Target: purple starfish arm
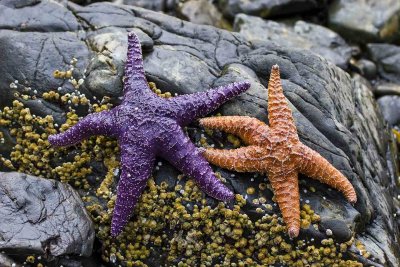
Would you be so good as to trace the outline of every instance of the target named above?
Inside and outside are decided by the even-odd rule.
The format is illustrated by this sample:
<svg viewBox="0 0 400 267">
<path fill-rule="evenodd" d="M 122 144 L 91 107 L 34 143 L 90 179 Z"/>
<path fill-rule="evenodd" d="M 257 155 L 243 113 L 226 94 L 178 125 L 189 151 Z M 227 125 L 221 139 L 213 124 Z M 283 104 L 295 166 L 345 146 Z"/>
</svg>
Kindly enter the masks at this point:
<svg viewBox="0 0 400 267">
<path fill-rule="evenodd" d="M 88 115 L 82 119 L 75 125 L 64 132 L 59 134 L 51 135 L 48 138 L 50 144 L 57 146 L 66 146 L 73 145 L 93 135 L 102 135 L 115 136 L 116 134 L 115 129 L 113 111 L 103 111 L 98 113 L 92 113 Z"/>
<path fill-rule="evenodd" d="M 160 142 L 160 155 L 178 169 L 184 174 L 194 179 L 201 189 L 209 195 L 219 200 L 225 201 L 233 199 L 234 195 L 232 191 L 231 191 L 216 177 L 208 163 L 191 141 L 182 130 L 180 126 L 176 124 L 171 124 L 169 132 L 164 134 L 166 135 Z"/>
<path fill-rule="evenodd" d="M 124 94 L 124 98 L 127 100 L 133 99 L 139 97 L 143 95 L 153 94 L 149 87 L 146 79 L 143 65 L 142 52 L 141 45 L 138 38 L 136 34 L 131 31 L 128 35 L 128 45 L 127 58 L 125 67 L 124 88 L 123 90 Z"/>
<path fill-rule="evenodd" d="M 120 179 L 118 183 L 116 204 L 115 205 L 112 219 L 111 230 L 111 235 L 114 237 L 118 236 L 121 232 L 131 216 L 133 209 L 146 185 L 147 181 L 151 174 L 155 159 L 154 153 L 150 152 L 148 144 L 145 142 L 138 144 L 138 142 L 132 143 L 128 141 L 127 143 L 123 141 L 122 141 L 125 145 L 120 145 L 121 151 L 121 172 Z"/>
<path fill-rule="evenodd" d="M 191 94 L 183 95 L 176 97 L 168 99 L 175 108 L 175 118 L 179 124 L 183 126 L 188 124 L 197 118 L 202 117 L 215 110 L 224 103 L 229 100 L 245 91 L 250 88 L 250 83 L 245 81 L 246 82 L 237 82 L 222 86 L 218 87 L 202 92 Z"/>
</svg>

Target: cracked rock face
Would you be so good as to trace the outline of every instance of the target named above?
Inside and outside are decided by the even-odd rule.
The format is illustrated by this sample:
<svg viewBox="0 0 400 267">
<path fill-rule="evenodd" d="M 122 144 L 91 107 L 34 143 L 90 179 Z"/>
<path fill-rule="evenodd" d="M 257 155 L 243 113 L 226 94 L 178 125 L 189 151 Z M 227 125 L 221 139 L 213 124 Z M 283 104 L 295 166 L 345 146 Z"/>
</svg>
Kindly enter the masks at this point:
<svg viewBox="0 0 400 267">
<path fill-rule="evenodd" d="M 194 23 L 208 25 L 212 25 L 219 28 L 225 28 L 229 29 L 230 26 L 228 22 L 224 19 L 222 14 L 212 2 L 207 0 L 190 0 L 182 3 L 178 5 L 177 10 L 179 17 Z"/>
<path fill-rule="evenodd" d="M 400 46 L 385 44 L 372 43 L 367 45 L 367 49 L 369 54 L 371 58 L 377 65 L 379 74 L 388 81 L 400 84 Z"/>
<path fill-rule="evenodd" d="M 49 180 L 15 172 L 7 173 L 1 172 L 0 177 L 0 250 L 20 255 L 28 255 L 33 254 L 51 257 L 70 255 L 91 256 L 94 239 L 94 226 L 78 194 L 71 186 L 53 180 Z"/>
<path fill-rule="evenodd" d="M 265 121 L 267 113 L 267 81 L 272 64 L 278 64 L 281 70 L 284 92 L 290 103 L 301 141 L 321 154 L 346 176 L 354 185 L 359 200 L 354 207 L 347 203 L 339 193 L 304 177 L 300 187 L 301 198 L 308 201 L 324 223 L 319 230 L 304 232 L 308 237 L 317 239 L 326 238 L 326 227 L 330 227 L 334 239 L 344 240 L 353 235 L 360 239 L 378 263 L 388 266 L 399 266 L 400 251 L 399 242 L 399 225 L 392 216 L 396 211 L 398 203 L 394 199 L 399 193 L 396 184 L 397 175 L 390 133 L 387 129 L 373 96 L 367 86 L 353 79 L 344 71 L 309 51 L 279 46 L 268 40 L 253 42 L 246 36 L 216 29 L 212 27 L 184 22 L 166 15 L 134 7 L 99 3 L 83 7 L 72 4 L 67 6 L 48 1 L 42 1 L 19 8 L 10 2 L 0 3 L 14 14 L 12 21 L 5 15 L 0 15 L 0 51 L 7 51 L 0 62 L 0 106 L 10 105 L 15 92 L 25 92 L 28 86 L 39 92 L 53 90 L 60 86 L 64 92 L 72 92 L 73 88 L 67 80 L 53 79 L 52 72 L 56 69 L 64 70 L 69 68 L 69 62 L 74 56 L 80 65 L 74 69 L 74 76 L 84 78 L 84 82 L 78 89 L 89 97 L 95 96 L 99 99 L 105 95 L 117 99 L 122 92 L 122 79 L 127 45 L 126 33 L 134 29 L 143 45 L 146 77 L 157 84 L 158 88 L 172 93 L 183 94 L 203 91 L 210 87 L 246 79 L 252 81 L 252 87 L 245 93 L 223 106 L 219 111 L 224 115 L 249 115 Z M 226 178 L 228 185 L 236 192 L 246 196 L 246 188 L 262 180 L 261 176 L 251 181 L 253 174 L 237 174 L 216 168 Z M 52 8 L 54 17 L 71 16 L 70 24 L 62 24 L 55 30 L 46 19 L 28 20 L 23 19 L 39 13 L 38 8 Z M 63 120 L 68 107 L 54 105 L 40 98 L 39 93 L 35 103 L 36 111 L 51 114 Z M 252 203 L 250 198 L 245 210 L 249 215 L 256 214 L 257 205 Z M 167 170 L 171 166 L 164 164 L 158 170 L 159 175 L 169 177 Z M 314 187 L 316 192 L 304 191 L 303 183 Z M 272 192 L 265 190 L 265 198 L 272 204 Z M 199 126 L 193 125 L 193 130 L 200 130 Z M 19 84 L 9 87 L 17 79 Z M 20 27 L 25 20 L 24 31 Z M 278 213 L 278 208 L 272 211 Z M 71 24 L 78 24 L 73 28 Z"/>
<path fill-rule="evenodd" d="M 322 26 L 306 22 L 299 20 L 292 26 L 269 20 L 264 20 L 260 18 L 243 14 L 239 14 L 235 16 L 234 26 L 234 30 L 239 32 L 249 40 L 254 41 L 271 41 L 293 49 L 299 49 L 310 50 L 335 64 L 343 69 L 346 69 L 351 56 L 352 50 L 350 46 L 336 33 Z"/>
<path fill-rule="evenodd" d="M 328 22 L 331 28 L 338 32 L 350 40 L 363 42 L 368 41 L 386 41 L 399 40 L 400 36 L 400 22 L 399 18 L 400 14 L 400 2 L 397 0 L 382 0 L 378 1 L 372 0 L 355 0 L 351 1 L 343 0 L 336 0 L 329 6 L 329 13 Z"/>
<path fill-rule="evenodd" d="M 167 1 L 161 0 L 115 0 L 117 1 L 113 1 L 116 3 L 135 6 L 141 7 L 152 10 L 157 11 L 161 11 L 165 10 L 165 6 Z"/>
<path fill-rule="evenodd" d="M 263 17 L 268 17 L 284 15 L 292 14 L 296 14 L 314 9 L 318 7 L 324 1 L 308 0 L 277 0 L 273 1 L 267 0 L 250 1 L 234 0 L 217 0 L 218 4 L 220 8 L 225 15 L 229 17 L 234 17 L 236 14 L 241 13 Z"/>
<path fill-rule="evenodd" d="M 399 114 L 400 106 L 400 96 L 396 95 L 387 95 L 379 98 L 377 101 L 382 111 L 383 115 L 385 119 L 390 125 L 395 126 L 399 126 L 400 122 L 400 112 Z"/>
</svg>

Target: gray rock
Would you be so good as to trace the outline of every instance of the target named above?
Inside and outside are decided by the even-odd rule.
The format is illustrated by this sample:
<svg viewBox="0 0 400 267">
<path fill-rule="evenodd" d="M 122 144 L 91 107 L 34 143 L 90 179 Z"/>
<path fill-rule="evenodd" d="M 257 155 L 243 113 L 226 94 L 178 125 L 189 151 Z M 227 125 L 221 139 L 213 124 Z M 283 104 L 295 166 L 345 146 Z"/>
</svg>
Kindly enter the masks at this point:
<svg viewBox="0 0 400 267">
<path fill-rule="evenodd" d="M 57 79 L 52 75 L 55 70 L 66 70 L 70 69 L 70 61 L 74 58 L 79 59 L 73 76 L 77 79 L 83 77 L 83 71 L 88 64 L 89 60 L 89 50 L 83 41 L 79 39 L 78 33 L 67 30 L 64 32 L 23 32 L 5 29 L 0 31 L 0 51 L 2 51 L 2 59 L 0 62 L 0 71 L 4 79 L 0 79 L 0 86 L 3 90 L 0 100 L 0 106 L 10 102 L 16 92 L 30 94 L 35 94 L 40 95 L 52 88 L 53 90 L 62 87 L 69 92 L 75 91 L 72 85 L 67 79 Z M 37 27 L 47 27 L 47 22 L 45 19 L 41 25 L 39 20 Z M 7 16 L 0 16 L 0 24 L 5 21 Z M 2 10 L 1 2 L 0 4 L 0 10 Z M 52 6 L 55 3 L 49 2 Z M 35 9 L 37 5 L 32 8 Z"/>
<path fill-rule="evenodd" d="M 358 59 L 360 60 L 351 59 L 350 61 L 351 69 L 362 75 L 366 78 L 372 80 L 370 79 L 375 79 L 377 75 L 377 67 L 375 63 L 369 60 L 365 59 Z"/>
<path fill-rule="evenodd" d="M 355 0 L 351 1 L 343 0 L 336 0 L 330 5 L 329 12 L 328 22 L 331 28 L 350 40 L 358 42 L 374 41 L 392 41 L 400 38 L 400 22 L 399 18 L 400 12 L 400 2 L 397 0 L 382 0 L 378 1 L 372 0 Z"/>
<path fill-rule="evenodd" d="M 375 93 L 377 96 L 392 95 L 399 95 L 400 97 L 400 86 L 399 84 L 389 83 L 379 83 L 381 84 L 377 84 L 376 87 Z"/>
<path fill-rule="evenodd" d="M 19 267 L 23 266 L 19 264 L 11 258 L 4 253 L 0 253 L 0 266 L 3 267 L 7 267 L 11 266 L 15 267 Z"/>
<path fill-rule="evenodd" d="M 258 16 L 266 18 L 268 17 L 300 13 L 314 9 L 320 6 L 325 1 L 309 0 L 278 0 L 274 1 L 266 0 L 251 1 L 233 0 L 218 0 L 218 6 L 227 17 L 234 17 L 236 14 L 241 13 Z"/>
<path fill-rule="evenodd" d="M 308 178 L 301 176 L 301 199 L 308 200 L 312 208 L 325 220 L 335 218 L 342 226 L 346 225 L 353 235 L 368 238 L 367 249 L 371 248 L 378 263 L 388 266 L 399 266 L 399 227 L 392 215 L 397 206 L 392 197 L 398 195 L 396 164 L 391 146 L 391 137 L 372 94 L 366 85 L 352 78 L 339 68 L 307 50 L 281 46 L 268 40 L 252 41 L 249 37 L 207 26 L 189 23 L 160 13 L 129 6 L 121 6 L 99 2 L 84 8 L 70 3 L 66 11 L 71 11 L 85 29 L 91 29 L 84 32 L 46 32 L 24 33 L 0 28 L 0 48 L 4 51 L 17 51 L 21 56 L 19 60 L 7 55 L 0 63 L 0 71 L 7 70 L 6 75 L 0 76 L 1 95 L 9 96 L 8 100 L 1 100 L 8 105 L 14 96 L 8 90 L 16 75 L 27 75 L 27 79 L 34 89 L 46 91 L 54 88 L 60 80 L 52 80 L 50 68 L 62 68 L 67 61 L 77 54 L 82 65 L 76 68 L 88 71 L 83 72 L 88 78 L 80 89 L 101 96 L 107 95 L 115 99 L 120 95 L 127 40 L 123 36 L 129 31 L 135 29 L 144 45 L 144 66 L 147 78 L 157 83 L 158 88 L 179 94 L 201 91 L 210 87 L 247 78 L 252 81 L 252 88 L 219 110 L 223 114 L 250 115 L 266 121 L 266 108 L 267 102 L 266 87 L 271 65 L 280 64 L 284 91 L 291 105 L 301 141 L 319 152 L 348 177 L 357 191 L 358 201 L 355 207 L 348 204 L 340 193 Z M 28 46 L 37 49 L 38 45 L 32 39 L 52 38 L 61 44 L 61 37 L 69 40 L 66 49 L 73 47 L 84 52 L 55 53 L 55 45 L 44 46 L 41 53 L 20 48 Z M 216 168 L 223 173 L 229 186 L 243 195 L 254 174 L 243 174 L 231 177 L 229 172 Z M 173 182 L 176 174 L 166 163 L 158 169 L 158 176 L 172 176 L 166 180 Z M 312 237 L 322 237 L 325 233 L 316 230 L 307 232 Z M 304 191 L 303 182 L 314 187 L 316 192 Z M 37 54 L 49 56 L 37 66 Z M 151 266 L 163 266 L 162 258 L 158 257 Z M 243 211 L 251 215 L 256 207 L 251 205 Z M 258 175 L 254 182 L 261 182 L 265 177 Z M 198 126 L 193 125 L 192 130 L 202 132 Z M 272 192 L 262 192 L 270 199 Z M 58 107 L 65 111 L 69 107 Z M 23 35 L 31 39 L 18 37 Z M 7 40 L 14 38 L 13 43 Z M 6 18 L 0 17 L 0 22 Z"/>
<path fill-rule="evenodd" d="M 344 39 L 334 32 L 322 26 L 302 21 L 298 21 L 292 26 L 280 23 L 274 21 L 264 20 L 260 18 L 243 14 L 240 14 L 235 17 L 234 26 L 234 30 L 239 32 L 249 40 L 254 41 L 272 41 L 282 46 L 302 49 L 309 50 L 323 57 L 338 66 L 344 69 L 346 68 L 352 53 L 352 48 L 346 43 Z"/>
<path fill-rule="evenodd" d="M 9 173 L 0 173 L 0 225 L 0 250 L 4 250 L 11 254 L 26 255 L 36 254 L 50 257 L 72 255 L 87 256 L 91 256 L 94 239 L 94 226 L 79 196 L 71 186 L 52 180 L 40 178 L 15 172 Z"/>
<path fill-rule="evenodd" d="M 372 85 L 370 81 L 368 80 L 363 76 L 357 73 L 353 73 L 352 77 L 354 81 L 361 84 L 367 88 L 374 94 L 375 94 L 376 88 Z"/>
<path fill-rule="evenodd" d="M 174 9 L 176 5 L 177 0 L 114 0 L 114 3 L 118 4 L 122 4 L 135 6 L 144 8 L 156 11 L 166 11 Z"/>
<path fill-rule="evenodd" d="M 135 6 L 142 7 L 148 9 L 150 9 L 156 11 L 163 11 L 164 9 L 164 0 L 116 0 L 118 1 L 113 1 L 117 4 L 122 4 Z"/>
<path fill-rule="evenodd" d="M 51 1 L 51 2 L 36 0 L 2 0 L 0 3 L 0 29 L 9 29 L 21 31 L 56 32 L 76 31 L 82 28 L 81 27 L 76 17 L 67 9 L 62 4 Z M 46 17 L 42 14 L 52 14 Z"/>
<path fill-rule="evenodd" d="M 212 25 L 216 27 L 223 28 L 229 28 L 230 26 L 228 22 L 224 19 L 222 13 L 208 0 L 189 0 L 178 4 L 177 11 L 178 15 L 182 18 L 191 22 L 199 24 Z"/>
<path fill-rule="evenodd" d="M 394 95 L 388 95 L 386 96 L 380 97 L 377 101 L 382 111 L 382 113 L 385 119 L 391 126 L 400 125 L 400 111 L 399 113 L 400 107 L 400 96 Z"/>
<path fill-rule="evenodd" d="M 400 83 L 400 46 L 398 46 L 387 44 L 367 44 L 367 50 L 370 55 L 372 60 L 376 63 L 378 67 L 378 71 L 381 76 L 386 79 L 393 82 Z"/>
<path fill-rule="evenodd" d="M 319 225 L 320 231 L 325 232 L 326 236 L 330 236 L 332 235 L 336 242 L 341 242 L 339 243 L 345 242 L 351 239 L 352 235 L 352 233 L 348 226 L 340 220 L 337 220 L 333 218 L 331 219 L 326 218 L 320 221 L 322 222 Z"/>
</svg>

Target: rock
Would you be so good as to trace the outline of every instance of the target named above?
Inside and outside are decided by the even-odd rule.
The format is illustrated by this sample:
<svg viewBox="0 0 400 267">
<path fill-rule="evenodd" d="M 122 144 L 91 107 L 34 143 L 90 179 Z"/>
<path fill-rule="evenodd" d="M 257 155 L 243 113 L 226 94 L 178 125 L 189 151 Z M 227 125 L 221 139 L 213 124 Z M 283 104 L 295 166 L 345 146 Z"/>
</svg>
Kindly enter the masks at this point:
<svg viewBox="0 0 400 267">
<path fill-rule="evenodd" d="M 377 69 L 376 65 L 372 61 L 365 59 L 358 59 L 360 60 L 351 59 L 350 61 L 351 69 L 355 70 L 358 73 L 362 75 L 366 78 L 371 80 L 376 78 L 377 73 Z"/>
<path fill-rule="evenodd" d="M 118 1 L 113 1 L 117 4 L 122 4 L 136 6 L 144 8 L 149 9 L 156 11 L 163 11 L 164 9 L 164 0 L 116 0 Z"/>
<path fill-rule="evenodd" d="M 370 55 L 372 60 L 377 64 L 379 74 L 384 78 L 392 82 L 400 83 L 400 46 L 398 46 L 387 44 L 367 44 L 367 50 Z"/>
<path fill-rule="evenodd" d="M 352 1 L 342 0 L 336 0 L 329 6 L 329 15 L 328 19 L 329 27 L 348 39 L 356 42 L 379 41 L 392 41 L 400 38 L 400 22 L 399 18 L 400 12 L 400 2 L 397 0 L 384 0 L 380 1 L 368 0 L 356 0 Z"/>
<path fill-rule="evenodd" d="M 273 21 L 264 20 L 260 18 L 243 14 L 240 14 L 235 17 L 234 26 L 234 30 L 239 32 L 250 40 L 253 41 L 272 41 L 282 46 L 293 48 L 298 48 L 312 51 L 315 53 L 320 55 L 341 68 L 346 69 L 349 60 L 352 54 L 352 48 L 346 43 L 344 39 L 334 32 L 322 26 L 302 21 L 298 21 L 292 26 L 291 26 Z"/>
<path fill-rule="evenodd" d="M 366 250 L 371 249 L 378 265 L 399 266 L 399 227 L 392 214 L 398 208 L 392 197 L 400 194 L 396 186 L 397 168 L 391 145 L 391 133 L 387 128 L 371 92 L 365 84 L 351 78 L 348 74 L 310 51 L 276 44 L 268 40 L 255 41 L 241 34 L 220 30 L 212 27 L 190 23 L 156 12 L 130 6 L 122 6 L 106 3 L 98 3 L 83 7 L 70 3 L 63 9 L 76 17 L 83 30 L 55 32 L 21 32 L 17 30 L 0 29 L 0 51 L 8 51 L 0 62 L 0 70 L 6 74 L 0 76 L 0 94 L 8 97 L 1 100 L 3 105 L 11 105 L 15 91 L 24 92 L 24 88 L 18 86 L 12 93 L 9 85 L 18 78 L 21 82 L 27 80 L 33 89 L 42 92 L 53 90 L 60 85 L 62 90 L 84 93 L 96 103 L 90 94 L 96 95 L 97 99 L 108 96 L 117 101 L 122 89 L 121 84 L 125 59 L 126 39 L 122 37 L 129 31 L 135 30 L 144 44 L 144 67 L 148 80 L 155 82 L 160 90 L 178 94 L 198 92 L 214 86 L 244 79 L 250 80 L 253 86 L 249 91 L 217 110 L 223 114 L 255 116 L 267 122 L 267 100 L 266 87 L 271 66 L 278 63 L 281 67 L 283 87 L 293 112 L 301 141 L 321 154 L 348 177 L 356 189 L 359 200 L 354 207 L 345 201 L 341 194 L 305 177 L 301 177 L 301 192 L 302 204 L 307 203 L 325 221 L 334 218 L 342 228 L 346 225 L 353 236 L 366 240 Z M 156 223 L 161 233 L 167 235 L 160 245 L 147 244 L 153 252 L 144 260 L 148 266 L 168 265 L 166 247 L 174 240 L 180 240 L 182 229 L 180 225 L 163 229 L 162 219 Z M 262 182 L 268 184 L 265 176 L 244 173 L 240 175 L 215 168 L 225 179 L 229 187 L 245 196 L 246 188 Z M 70 86 L 70 82 L 52 78 L 53 69 L 68 69 L 71 57 L 77 57 L 79 66 L 73 69 L 85 79 L 83 85 L 77 89 Z M 111 240 L 107 239 L 109 214 L 106 208 L 104 220 L 97 222 L 99 238 L 107 249 L 102 259 L 116 265 L 127 263 L 118 261 L 115 254 L 109 254 Z M 176 170 L 164 162 L 156 171 L 157 182 L 164 177 L 168 182 L 177 183 Z M 106 175 L 106 168 L 94 168 L 105 163 L 86 163 L 93 167 L 92 181 L 96 187 Z M 257 204 L 247 202 L 242 211 L 249 216 L 256 216 Z M 203 129 L 195 124 L 188 127 L 188 132 L 198 132 L 190 135 L 197 143 Z M 107 208 L 107 204 L 94 194 L 95 187 L 86 192 L 92 197 L 94 204 Z M 308 240 L 322 237 L 327 232 L 303 230 L 302 237 L 306 232 Z M 266 189 L 257 193 L 266 198 L 268 204 L 272 205 L 272 192 Z M 42 39 L 53 40 L 57 46 L 51 42 L 38 53 L 39 44 Z M 71 105 L 56 104 L 65 113 Z M 216 206 L 219 202 L 208 198 L 205 203 Z M 73 160 L 77 150 L 72 149 L 68 157 Z M 29 13 L 36 5 L 18 11 Z M 204 137 L 211 142 L 214 137 L 204 132 Z M 270 213 L 279 214 L 278 208 L 271 208 Z M 336 232 L 336 236 L 345 236 L 341 230 Z M 64 49 L 56 50 L 65 41 Z M 221 136 L 224 146 L 227 142 L 225 137 Z M 43 6 L 53 2 L 42 1 Z M 219 259 L 215 259 L 215 264 L 223 262 Z M 113 193 L 115 182 L 110 187 Z M 2 24 L 6 18 L 0 17 Z M 127 246 L 133 242 L 128 240 Z"/>
<path fill-rule="evenodd" d="M 176 5 L 177 5 L 177 0 L 114 0 L 113 2 L 117 4 L 119 4 L 130 5 L 152 10 L 157 11 L 162 11 L 166 12 L 167 11 L 174 10 Z"/>
<path fill-rule="evenodd" d="M 399 95 L 400 97 L 400 86 L 399 84 L 389 83 L 381 83 L 376 85 L 376 90 L 375 92 L 377 96 L 392 95 Z"/>
<path fill-rule="evenodd" d="M 396 125 L 400 125 L 400 111 L 399 113 L 400 107 L 400 96 L 394 95 L 385 95 L 387 96 L 380 97 L 377 101 L 382 111 L 382 113 L 385 119 L 389 124 L 393 126 Z"/>
<path fill-rule="evenodd" d="M 72 13 L 72 12 L 63 7 L 63 5 L 52 1 L 48 2 L 37 0 L 3 0 L 0 4 L 0 29 L 16 29 L 20 31 L 32 32 L 36 31 L 41 32 L 53 32 L 78 31 L 81 27 L 76 17 Z M 43 14 L 51 14 L 51 16 L 43 16 Z M 18 53 L 14 53 L 11 55 L 18 55 Z M 30 11 L 26 12 L 27 7 Z M 32 43 L 38 40 L 34 39 Z M 26 38 L 30 38 L 27 35 Z"/>
<path fill-rule="evenodd" d="M 4 253 L 0 253 L 0 266 L 9 267 L 9 266 L 16 267 L 20 267 L 23 265 L 21 265 L 16 262 L 11 258 Z"/>
<path fill-rule="evenodd" d="M 10 173 L 0 173 L 0 216 L 2 219 L 0 222 L 0 250 L 4 250 L 11 254 L 25 255 L 25 256 L 33 254 L 49 257 L 65 256 L 69 255 L 90 256 L 91 254 L 95 235 L 94 230 L 94 226 L 78 194 L 71 186 L 55 181 L 19 173 L 12 172 Z"/>
<path fill-rule="evenodd" d="M 237 14 L 241 13 L 258 16 L 266 18 L 269 17 L 285 15 L 293 14 L 297 14 L 314 9 L 321 6 L 324 1 L 308 0 L 278 0 L 274 1 L 266 0 L 251 1 L 231 0 L 218 0 L 218 6 L 227 17 L 233 17 Z"/>
<path fill-rule="evenodd" d="M 369 90 L 373 94 L 375 94 L 376 90 L 374 86 L 371 84 L 369 80 L 368 80 L 363 76 L 357 73 L 353 73 L 352 77 L 354 81 L 355 81 L 361 84 Z"/>
<path fill-rule="evenodd" d="M 74 58 L 79 59 L 72 76 L 78 79 L 83 78 L 83 72 L 89 61 L 89 52 L 87 46 L 79 38 L 77 34 L 66 29 L 66 32 L 42 32 L 39 34 L 36 32 L 23 32 L 8 30 L 0 30 L 0 50 L 4 52 L 0 64 L 0 70 L 3 76 L 8 78 L 0 80 L 0 88 L 9 88 L 3 92 L 0 101 L 0 107 L 11 100 L 16 92 L 27 94 L 41 95 L 50 88 L 55 89 L 62 87 L 65 92 L 73 92 L 74 88 L 68 79 L 58 79 L 53 76 L 53 72 L 59 69 L 65 71 L 70 69 L 70 61 Z M 41 25 L 40 19 L 35 27 L 47 27 L 48 22 L 45 19 Z M 0 16 L 0 24 L 2 23 L 4 16 Z M 37 5 L 34 5 L 32 13 L 36 9 Z"/>
<path fill-rule="evenodd" d="M 212 25 L 216 27 L 229 29 L 230 27 L 229 23 L 224 19 L 222 14 L 210 1 L 206 0 L 190 0 L 179 4 L 177 10 L 178 15 L 182 18 L 191 22 L 199 24 Z"/>
<path fill-rule="evenodd" d="M 109 1 L 111 0 L 70 0 L 71 2 L 81 5 L 88 5 L 96 2 Z M 54 1 L 62 3 L 66 1 L 64 0 L 56 0 Z"/>
<path fill-rule="evenodd" d="M 321 222 L 319 226 L 319 230 L 325 233 L 326 233 L 327 237 L 332 235 L 336 242 L 346 242 L 351 239 L 352 235 L 352 232 L 347 225 L 340 220 L 324 218 Z"/>
</svg>

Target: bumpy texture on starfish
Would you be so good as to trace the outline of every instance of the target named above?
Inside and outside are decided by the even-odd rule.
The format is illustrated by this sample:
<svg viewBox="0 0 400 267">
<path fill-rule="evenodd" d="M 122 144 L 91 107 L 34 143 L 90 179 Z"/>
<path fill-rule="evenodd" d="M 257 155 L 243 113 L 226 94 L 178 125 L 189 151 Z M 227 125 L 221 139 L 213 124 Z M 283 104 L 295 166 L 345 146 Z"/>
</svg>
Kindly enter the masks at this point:
<svg viewBox="0 0 400 267">
<path fill-rule="evenodd" d="M 239 136 L 248 146 L 230 150 L 208 149 L 204 152 L 206 159 L 213 164 L 221 167 L 240 172 L 256 172 L 267 173 L 269 180 L 274 191 L 275 197 L 282 212 L 283 218 L 288 228 L 289 237 L 297 237 L 300 229 L 300 211 L 298 177 L 298 173 L 302 173 L 323 183 L 327 184 L 343 193 L 349 202 L 355 203 L 357 199 L 355 191 L 348 179 L 318 153 L 300 142 L 292 114 L 283 92 L 280 77 L 279 66 L 273 65 L 268 86 L 268 114 L 269 126 L 257 119 L 245 116 L 226 116 L 200 119 L 200 124 L 205 127 L 224 131 Z"/>
<path fill-rule="evenodd" d="M 75 125 L 63 133 L 50 136 L 49 141 L 52 145 L 60 146 L 73 145 L 92 135 L 104 135 L 118 138 L 121 152 L 121 165 L 122 171 L 118 185 L 116 202 L 112 221 L 111 232 L 112 236 L 117 236 L 126 224 L 139 197 L 146 185 L 147 180 L 151 174 L 156 155 L 165 159 L 185 174 L 193 178 L 206 193 L 219 200 L 229 200 L 235 196 L 213 173 L 208 163 L 183 131 L 182 127 L 199 117 L 203 116 L 213 111 L 226 101 L 243 92 L 251 86 L 248 82 L 234 83 L 203 92 L 166 99 L 158 97 L 149 87 L 144 73 L 141 46 L 137 37 L 134 33 L 128 33 L 128 51 L 125 69 L 123 100 L 121 104 L 109 111 L 89 114 Z"/>
</svg>

